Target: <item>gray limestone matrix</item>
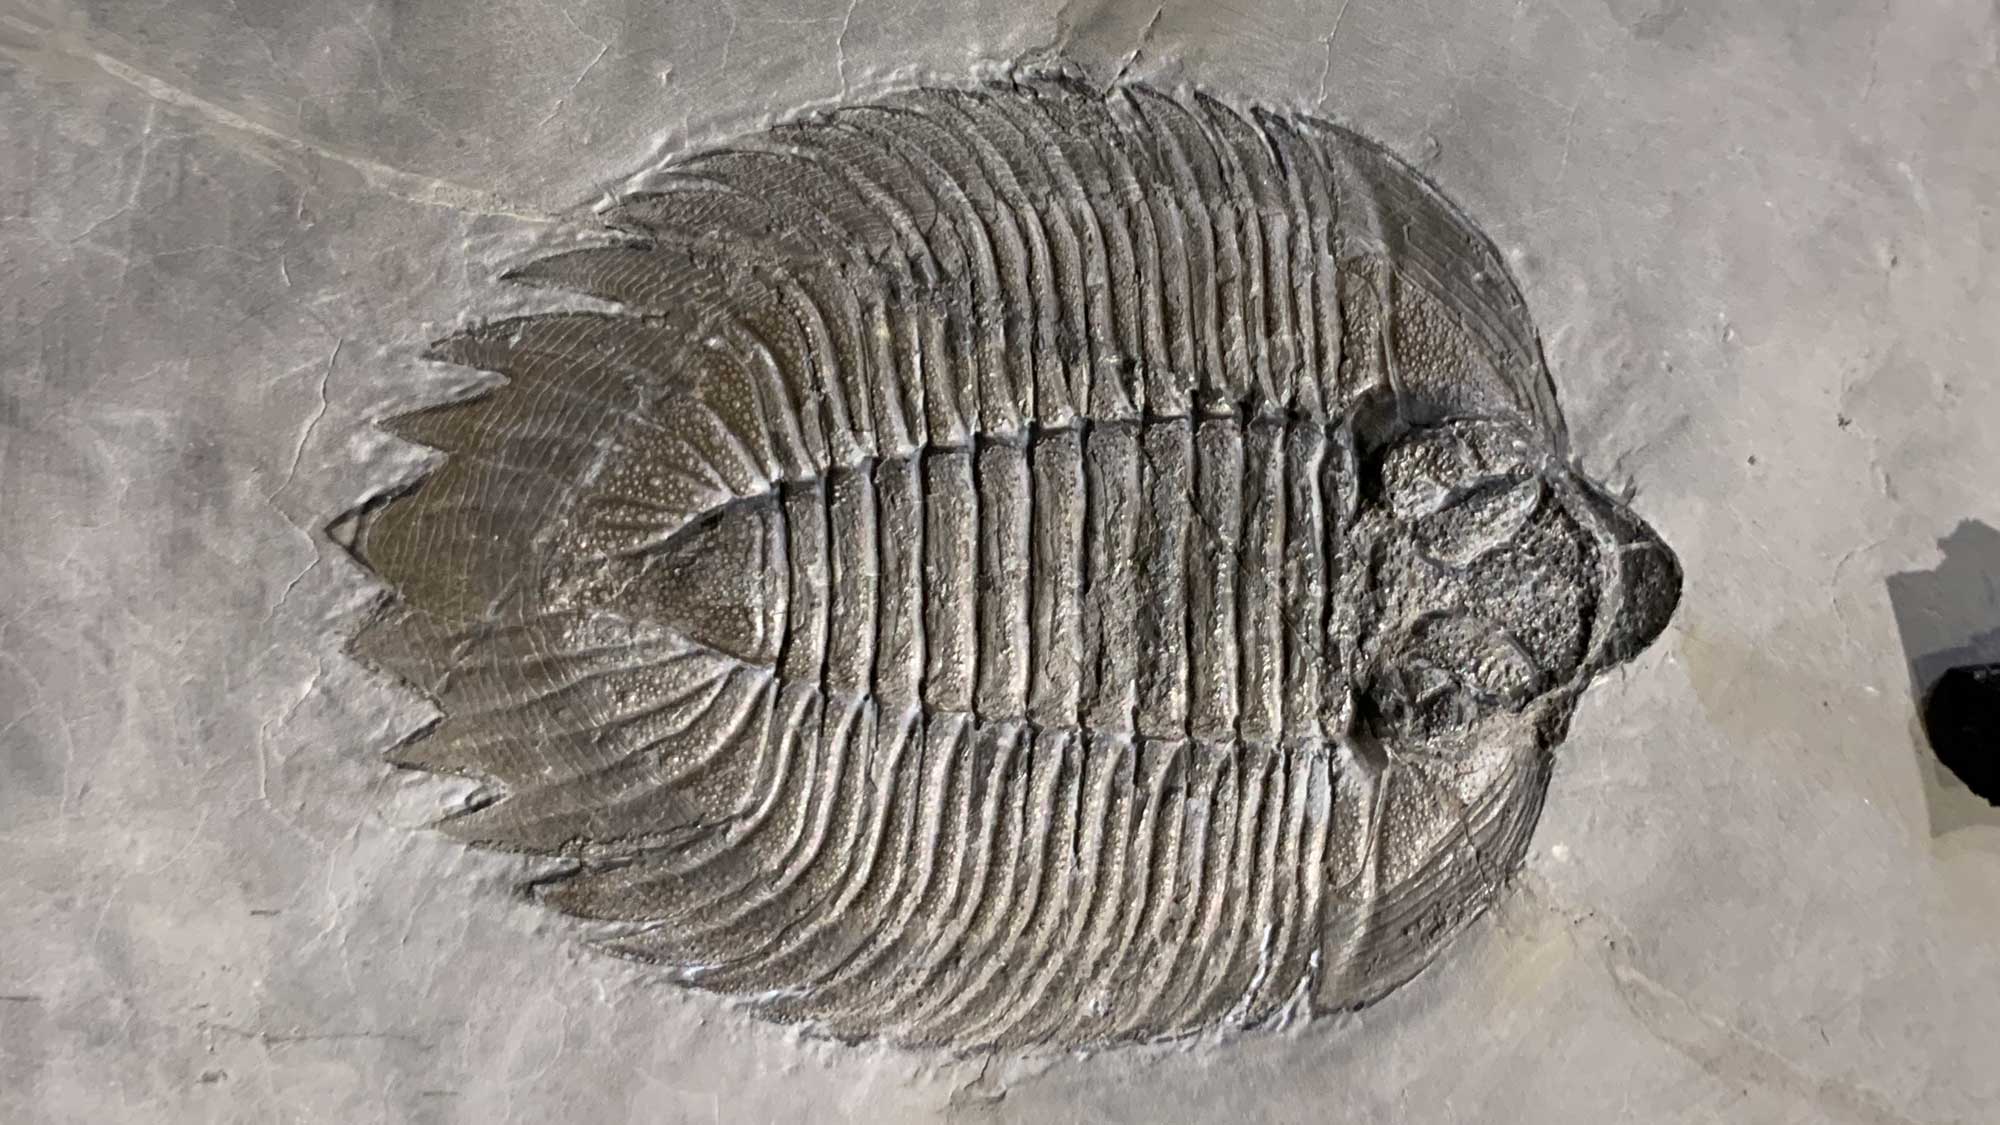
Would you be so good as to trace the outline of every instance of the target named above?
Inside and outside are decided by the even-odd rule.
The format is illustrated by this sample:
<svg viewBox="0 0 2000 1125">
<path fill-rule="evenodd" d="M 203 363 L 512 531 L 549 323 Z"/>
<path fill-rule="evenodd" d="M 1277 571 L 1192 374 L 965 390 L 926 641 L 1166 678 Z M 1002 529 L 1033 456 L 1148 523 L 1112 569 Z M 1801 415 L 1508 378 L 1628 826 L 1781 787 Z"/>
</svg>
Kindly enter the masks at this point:
<svg viewBox="0 0 2000 1125">
<path fill-rule="evenodd" d="M 440 342 L 435 357 L 507 377 L 484 396 L 394 419 L 390 428 L 449 457 L 406 495 L 360 513 L 354 549 L 399 595 L 356 643 L 362 656 L 433 693 L 443 720 L 397 753 L 404 764 L 487 779 L 491 798 L 446 825 L 469 841 L 574 860 L 540 892 L 564 911 L 621 923 L 604 944 L 833 1035 L 954 1048 L 1068 1046 L 1166 1037 L 1369 1003 L 1408 978 L 1491 899 L 1524 852 L 1571 709 L 1590 678 L 1643 649 L 1675 609 L 1681 577 L 1673 555 L 1633 514 L 1568 467 L 1563 422 L 1523 302 L 1494 249 L 1435 189 L 1377 146 L 1335 126 L 1129 86 L 1106 93 L 1042 79 L 969 90 L 921 89 L 799 120 L 675 162 L 608 210 L 601 244 L 541 258 L 509 276 L 604 303 L 488 324 Z"/>
</svg>

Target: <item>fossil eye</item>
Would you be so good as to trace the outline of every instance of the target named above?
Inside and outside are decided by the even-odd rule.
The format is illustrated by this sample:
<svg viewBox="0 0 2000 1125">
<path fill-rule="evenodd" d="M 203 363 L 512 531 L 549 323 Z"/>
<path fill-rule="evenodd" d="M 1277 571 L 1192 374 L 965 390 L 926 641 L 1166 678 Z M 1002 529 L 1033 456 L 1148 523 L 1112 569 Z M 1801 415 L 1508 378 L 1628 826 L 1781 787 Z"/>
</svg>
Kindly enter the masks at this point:
<svg viewBox="0 0 2000 1125">
<path fill-rule="evenodd" d="M 1536 460 L 1532 444 L 1513 426 L 1487 422 L 1465 421 L 1413 430 L 1390 444 L 1380 455 L 1381 494 L 1391 511 L 1401 519 L 1418 518 L 1450 505 L 1465 496 L 1532 473 Z"/>
<path fill-rule="evenodd" d="M 1425 616 L 1392 641 L 1381 662 L 1370 696 L 1374 713 L 1408 734 L 1423 735 L 1466 726 L 1497 709 L 1519 709 L 1544 687 L 1546 676 L 1535 660 L 1506 630 L 1484 619 L 1453 613 L 1437 613 Z"/>
<path fill-rule="evenodd" d="M 1464 567 L 1513 543 L 1524 526 L 1535 516 L 1543 496 L 1543 484 L 1537 476 L 1493 476 L 1450 491 L 1442 504 L 1410 521 L 1411 531 L 1423 556 L 1451 567 Z"/>
<path fill-rule="evenodd" d="M 401 597 L 355 644 L 365 658 L 432 689 L 443 718 L 396 753 L 401 764 L 484 778 L 491 792 L 447 827 L 470 842 L 575 861 L 537 891 L 551 906 L 625 926 L 605 943 L 769 1015 L 840 1035 L 949 1048 L 1090 1046 L 1261 1025 L 1374 1001 L 1417 971 L 1488 902 L 1527 845 L 1570 694 L 1552 690 L 1590 634 L 1590 537 L 1554 505 L 1564 428 L 1523 301 L 1495 248 L 1428 183 L 1371 141 L 1303 116 L 1237 112 L 1209 98 L 1027 78 L 975 89 L 918 89 L 817 114 L 675 159 L 606 211 L 597 242 L 548 254 L 508 275 L 585 303 L 471 328 L 437 344 L 432 357 L 505 376 L 491 392 L 387 423 L 449 456 L 409 493 L 356 515 L 354 549 Z M 1631 516 L 1628 582 L 1631 626 L 1597 648 L 1621 660 L 1673 609 L 1664 552 Z M 1368 705 L 1385 719 L 1386 763 L 1354 721 Z"/>
<path fill-rule="evenodd" d="M 1544 493 L 1543 483 L 1532 467 L 1527 443 L 1509 427 L 1471 421 L 1417 431 L 1383 453 L 1381 463 L 1382 494 L 1388 510 L 1410 532 L 1423 556 L 1441 565 L 1461 568 L 1509 544 L 1539 509 Z"/>
</svg>

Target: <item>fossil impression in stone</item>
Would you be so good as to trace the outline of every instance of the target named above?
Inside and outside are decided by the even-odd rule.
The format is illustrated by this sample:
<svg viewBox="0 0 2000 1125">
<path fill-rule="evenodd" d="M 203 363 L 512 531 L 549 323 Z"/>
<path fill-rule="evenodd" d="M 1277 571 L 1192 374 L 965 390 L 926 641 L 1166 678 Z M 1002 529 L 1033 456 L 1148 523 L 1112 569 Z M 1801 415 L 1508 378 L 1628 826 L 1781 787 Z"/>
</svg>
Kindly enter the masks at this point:
<svg viewBox="0 0 2000 1125">
<path fill-rule="evenodd" d="M 1680 595 L 1674 556 L 1633 514 L 1569 468 L 1563 423 L 1523 301 L 1492 246 L 1435 189 L 1375 144 L 1329 124 L 1129 86 L 1106 93 L 1041 80 L 966 90 L 919 89 L 804 118 L 674 162 L 606 211 L 602 243 L 542 257 L 508 276 L 570 295 L 571 307 L 475 327 L 436 344 L 434 357 L 506 377 L 488 393 L 387 423 L 448 457 L 412 490 L 355 516 L 353 548 L 399 595 L 357 642 L 361 655 L 430 691 L 443 718 L 397 753 L 402 764 L 484 778 L 491 796 L 446 826 L 469 841 L 574 861 L 536 891 L 563 911 L 616 923 L 603 944 L 832 1035 L 957 1048 L 1106 1044 L 1263 1023 L 1371 1002 L 1411 976 L 1490 900 L 1523 855 L 1570 712 L 1589 679 L 1647 645 Z"/>
</svg>

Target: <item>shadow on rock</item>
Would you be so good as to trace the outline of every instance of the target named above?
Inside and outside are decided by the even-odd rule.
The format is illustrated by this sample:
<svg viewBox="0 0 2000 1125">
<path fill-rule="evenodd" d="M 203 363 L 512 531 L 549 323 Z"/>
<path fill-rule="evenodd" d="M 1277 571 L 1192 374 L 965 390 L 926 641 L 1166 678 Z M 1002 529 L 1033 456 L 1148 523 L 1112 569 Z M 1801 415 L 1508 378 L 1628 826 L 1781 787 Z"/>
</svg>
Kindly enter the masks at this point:
<svg viewBox="0 0 2000 1125">
<path fill-rule="evenodd" d="M 2000 721 L 2000 653 L 2000 530 L 1968 519 L 1938 543 L 1944 557 L 1935 569 L 1890 575 L 1886 584 L 1910 672 L 1911 688 L 1920 714 L 1917 749 L 1933 837 L 1974 825 L 2000 826 Z"/>
</svg>

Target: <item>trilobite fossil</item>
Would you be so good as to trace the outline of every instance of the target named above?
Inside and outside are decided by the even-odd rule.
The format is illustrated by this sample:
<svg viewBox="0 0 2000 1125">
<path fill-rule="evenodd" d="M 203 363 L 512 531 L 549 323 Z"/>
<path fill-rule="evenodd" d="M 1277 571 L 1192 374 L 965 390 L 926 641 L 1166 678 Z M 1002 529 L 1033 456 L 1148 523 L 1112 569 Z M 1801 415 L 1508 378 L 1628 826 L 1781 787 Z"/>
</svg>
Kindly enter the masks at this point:
<svg viewBox="0 0 2000 1125">
<path fill-rule="evenodd" d="M 573 861 L 537 893 L 572 914 L 616 922 L 605 945 L 834 1036 L 949 1047 L 1068 1046 L 1159 1038 L 1366 1004 L 1404 982 L 1489 901 L 1523 855 L 1570 712 L 1589 679 L 1649 644 L 1678 602 L 1674 556 L 1627 508 L 1571 471 L 1556 400 L 1523 301 L 1491 244 L 1422 178 L 1377 146 L 1334 125 L 1127 86 L 1106 92 L 1040 79 L 972 89 L 916 89 L 801 119 L 674 162 L 605 211 L 602 243 L 541 257 L 508 276 L 593 301 L 468 329 L 435 345 L 433 357 L 506 377 L 482 396 L 390 420 L 392 431 L 448 454 L 413 490 L 356 516 L 352 547 L 399 595 L 357 641 L 360 654 L 431 692 L 443 718 L 397 753 L 402 764 L 484 778 L 492 797 L 446 824 L 465 840 Z"/>
</svg>

